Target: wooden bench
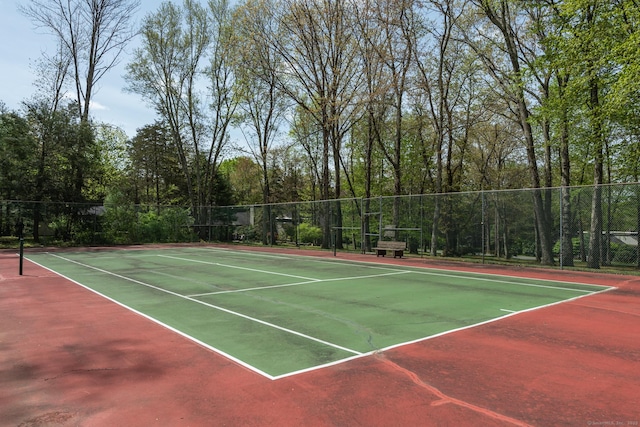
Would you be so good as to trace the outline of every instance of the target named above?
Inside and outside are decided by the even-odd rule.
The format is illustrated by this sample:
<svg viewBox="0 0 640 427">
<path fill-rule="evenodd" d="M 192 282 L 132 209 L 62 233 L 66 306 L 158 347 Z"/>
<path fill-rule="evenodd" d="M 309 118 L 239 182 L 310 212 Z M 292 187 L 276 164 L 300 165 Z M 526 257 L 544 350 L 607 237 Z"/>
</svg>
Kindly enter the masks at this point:
<svg viewBox="0 0 640 427">
<path fill-rule="evenodd" d="M 373 248 L 376 252 L 376 256 L 385 256 L 389 251 L 393 251 L 394 258 L 397 257 L 402 257 L 403 253 L 406 248 L 406 243 L 399 241 L 381 241 L 383 240 L 377 242 L 377 247 Z"/>
</svg>

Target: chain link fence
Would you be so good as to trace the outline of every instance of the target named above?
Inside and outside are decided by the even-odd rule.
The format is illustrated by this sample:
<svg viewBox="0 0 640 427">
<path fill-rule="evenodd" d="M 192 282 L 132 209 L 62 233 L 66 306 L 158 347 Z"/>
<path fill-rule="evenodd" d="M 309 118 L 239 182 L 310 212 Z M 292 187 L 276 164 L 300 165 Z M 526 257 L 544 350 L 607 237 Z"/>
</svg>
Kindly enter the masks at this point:
<svg viewBox="0 0 640 427">
<path fill-rule="evenodd" d="M 22 232 L 27 243 L 49 245 L 89 245 L 217 241 L 270 245 L 316 246 L 327 249 L 370 252 L 381 239 L 405 242 L 408 253 L 423 256 L 521 258 L 543 261 L 547 252 L 555 265 L 566 266 L 581 264 L 595 268 L 606 265 L 639 267 L 640 183 L 595 186 L 417 195 L 223 207 L 129 206 L 90 204 L 0 201 L 0 240 L 9 246 Z M 542 201 L 536 210 L 536 198 Z"/>
</svg>

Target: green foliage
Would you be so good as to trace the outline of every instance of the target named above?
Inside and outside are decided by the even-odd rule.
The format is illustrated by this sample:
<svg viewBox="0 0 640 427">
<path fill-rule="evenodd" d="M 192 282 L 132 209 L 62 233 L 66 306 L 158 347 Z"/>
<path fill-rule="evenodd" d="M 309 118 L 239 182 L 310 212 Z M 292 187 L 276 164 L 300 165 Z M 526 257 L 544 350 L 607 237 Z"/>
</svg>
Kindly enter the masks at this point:
<svg viewBox="0 0 640 427">
<path fill-rule="evenodd" d="M 611 259 L 613 264 L 628 264 L 635 265 L 637 264 L 638 252 L 637 247 L 621 244 L 612 244 L 610 249 L 612 253 Z"/>
<path fill-rule="evenodd" d="M 284 235 L 280 235 L 279 238 L 281 240 L 285 240 L 290 241 L 295 239 L 296 232 L 296 228 L 294 224 L 292 223 L 285 223 L 283 224 L 282 225 L 282 230 L 284 233 Z"/>
<path fill-rule="evenodd" d="M 69 240 L 71 231 L 71 219 L 69 215 L 65 214 L 61 214 L 53 218 L 53 219 L 48 225 L 53 234 L 54 240 Z"/>
<path fill-rule="evenodd" d="M 258 164 L 248 157 L 244 156 L 240 156 L 233 159 L 227 160 L 221 163 L 220 168 L 221 173 L 228 177 L 229 184 L 237 204 L 243 205 L 263 202 L 261 187 L 261 171 Z"/>
<path fill-rule="evenodd" d="M 278 3 L 240 2 L 232 18 L 227 0 L 215 0 L 207 4 L 188 1 L 181 5 L 165 2 L 142 20 L 141 42 L 127 67 L 128 89 L 142 96 L 159 114 L 158 122 L 142 127 L 130 142 L 118 128 L 85 121 L 78 101 L 39 98 L 24 103 L 24 112 L 10 112 L 0 104 L 0 199 L 59 202 L 51 213 L 30 209 L 29 230 L 37 230 L 39 217 L 59 241 L 129 243 L 191 240 L 192 224 L 203 238 L 229 239 L 234 234 L 233 212 L 213 212 L 215 206 L 403 194 L 420 194 L 527 187 L 534 181 L 579 185 L 594 182 L 594 163 L 606 165 L 604 180 L 627 182 L 640 180 L 640 12 L 635 1 L 562 0 L 557 2 L 505 1 L 451 2 L 449 12 L 418 1 L 405 4 L 413 8 L 397 16 L 429 19 L 421 22 L 374 19 L 359 27 L 348 13 L 337 17 L 350 37 L 334 47 L 345 54 L 328 71 L 316 50 L 340 34 L 329 31 L 331 15 L 322 13 L 304 23 L 291 21 L 290 10 L 278 10 Z M 458 254 L 463 247 L 479 247 L 478 199 L 453 199 L 451 204 L 444 197 L 437 215 L 408 215 L 404 207 L 398 213 L 408 222 L 397 226 L 436 228 L 438 250 Z M 491 207 L 492 222 L 504 227 L 509 252 L 535 255 L 534 230 L 528 215 L 532 206 L 520 199 L 511 204 L 497 203 Z M 318 227 L 300 224 L 300 241 L 315 244 L 329 235 L 329 215 L 314 207 L 302 217 L 310 223 L 323 225 L 324 237 Z M 244 226 L 242 234 L 266 240 L 280 214 L 266 215 L 267 209 L 255 214 L 256 226 Z M 67 202 L 105 201 L 107 213 L 86 219 L 82 208 L 67 208 Z M 240 126 L 247 142 L 243 149 L 232 153 L 229 130 Z M 636 230 L 635 199 L 628 204 L 621 230 Z M 303 30 L 318 36 L 304 46 L 309 52 L 291 50 L 288 41 L 303 40 Z M 5 211 L 0 227 L 7 234 L 21 212 Z M 522 120 L 528 118 L 513 102 L 523 100 L 531 114 L 532 138 Z M 280 139 L 276 117 L 290 122 L 288 138 Z M 519 66 L 509 65 L 507 38 L 513 42 Z M 408 67 L 406 85 L 401 85 L 394 66 Z M 344 205 L 331 213 L 347 223 L 349 214 Z M 596 212 L 584 210 L 580 215 L 582 230 Z M 615 260 L 629 256 L 627 247 L 615 248 Z M 296 235 L 290 224 L 281 225 L 289 239 Z M 454 35 L 443 31 L 455 16 Z M 311 72 L 329 73 L 314 83 Z M 498 15 L 508 22 L 489 28 Z M 384 227 L 395 212 L 386 207 Z M 577 200 L 562 207 L 577 212 Z M 409 38 L 416 49 L 402 50 Z M 362 211 L 375 212 L 375 206 L 362 206 Z M 323 87 L 329 77 L 337 87 Z M 390 14 L 402 3 L 379 13 Z M 492 17 L 487 10 L 506 12 Z M 162 206 L 190 206 L 172 210 Z M 309 2 L 310 11 L 322 9 Z M 362 218 L 360 209 L 350 216 Z M 493 75 L 496 85 L 486 85 Z"/>
<path fill-rule="evenodd" d="M 192 228 L 194 221 L 186 208 L 162 208 L 159 214 L 156 210 L 141 211 L 140 207 L 135 205 L 106 205 L 103 221 L 105 240 L 110 243 L 119 244 L 159 243 L 174 242 L 188 242 L 194 239 Z"/>
<path fill-rule="evenodd" d="M 16 112 L 5 112 L 0 114 L 0 199 L 10 200 L 15 199 L 30 199 L 30 191 L 33 183 L 34 171 L 33 167 L 36 160 L 36 142 L 30 135 L 28 122 Z"/>
<path fill-rule="evenodd" d="M 126 161 L 122 180 L 118 187 L 124 190 L 130 203 L 139 204 L 166 205 L 185 205 L 189 204 L 187 185 L 176 153 L 177 149 L 172 141 L 169 131 L 166 126 L 159 122 L 138 129 L 136 136 L 126 144 Z"/>
<path fill-rule="evenodd" d="M 240 226 L 236 228 L 234 236 L 236 240 L 243 241 L 254 241 L 258 239 L 259 233 L 255 226 Z"/>
<path fill-rule="evenodd" d="M 136 228 L 137 218 L 135 210 L 132 206 L 105 205 L 106 209 L 103 221 L 103 227 L 106 240 L 114 244 L 128 244 L 135 243 Z"/>
<path fill-rule="evenodd" d="M 212 197 L 211 202 L 212 205 L 223 206 L 230 206 L 234 204 L 234 196 L 230 182 L 229 177 L 217 170 L 217 174 L 213 178 L 213 182 L 211 186 Z"/>
<path fill-rule="evenodd" d="M 572 253 L 574 257 L 580 254 L 580 240 L 578 237 L 574 237 L 573 239 L 572 237 Z M 555 244 L 553 249 L 555 254 L 559 254 L 561 251 L 561 246 L 561 242 L 558 240 Z M 566 252 L 568 248 L 563 247 L 562 250 Z"/>
<path fill-rule="evenodd" d="M 303 243 L 318 245 L 322 238 L 322 231 L 320 227 L 314 226 L 307 223 L 301 223 L 298 229 L 300 242 Z"/>
<path fill-rule="evenodd" d="M 181 242 L 188 242 L 193 241 L 192 227 L 194 223 L 193 217 L 189 213 L 188 209 L 179 207 L 143 207 L 127 203 L 126 198 L 122 192 L 115 191 L 110 193 L 105 204 L 105 212 L 102 218 L 105 242 L 117 244 L 152 243 Z"/>
<path fill-rule="evenodd" d="M 190 231 L 193 224 L 193 219 L 189 214 L 187 210 L 183 208 L 162 208 L 160 215 L 153 211 L 142 213 L 138 216 L 138 234 L 139 238 L 142 243 L 146 243 L 187 242 L 192 241 L 193 237 Z"/>
<path fill-rule="evenodd" d="M 127 137 L 122 129 L 106 124 L 98 124 L 95 128 L 95 147 L 92 151 L 94 157 L 91 172 L 86 178 L 86 184 L 83 191 L 86 199 L 96 201 L 103 201 L 109 189 L 118 185 L 126 164 L 126 143 Z"/>
</svg>

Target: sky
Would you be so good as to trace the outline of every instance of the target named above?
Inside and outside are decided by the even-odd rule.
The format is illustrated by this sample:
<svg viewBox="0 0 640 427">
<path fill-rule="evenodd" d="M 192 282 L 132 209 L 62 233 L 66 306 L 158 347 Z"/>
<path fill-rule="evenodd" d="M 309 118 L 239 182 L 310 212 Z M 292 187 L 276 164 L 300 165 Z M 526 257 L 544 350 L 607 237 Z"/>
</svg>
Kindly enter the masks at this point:
<svg viewBox="0 0 640 427">
<path fill-rule="evenodd" d="M 32 66 L 42 56 L 42 52 L 53 54 L 56 45 L 54 37 L 41 30 L 36 30 L 30 20 L 18 11 L 18 5 L 27 5 L 29 0 L 0 0 L 0 100 L 11 110 L 20 110 L 22 101 L 32 98 L 36 91 L 34 84 L 37 78 Z M 96 121 L 109 123 L 123 129 L 129 137 L 135 136 L 136 130 L 148 124 L 152 124 L 156 119 L 155 111 L 146 104 L 138 95 L 125 92 L 125 67 L 129 60 L 129 55 L 138 41 L 134 39 L 123 56 L 118 66 L 105 75 L 98 85 L 98 92 L 94 94 L 91 114 Z M 134 21 L 140 23 L 146 14 L 155 10 L 160 5 L 159 1 L 143 0 Z"/>
</svg>

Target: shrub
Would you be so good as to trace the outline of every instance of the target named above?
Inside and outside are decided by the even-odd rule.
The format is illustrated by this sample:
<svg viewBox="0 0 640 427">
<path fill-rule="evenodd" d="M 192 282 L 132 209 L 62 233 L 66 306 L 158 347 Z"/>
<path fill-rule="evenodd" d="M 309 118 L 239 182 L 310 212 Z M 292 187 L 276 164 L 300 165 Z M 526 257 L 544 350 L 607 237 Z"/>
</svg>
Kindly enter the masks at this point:
<svg viewBox="0 0 640 427">
<path fill-rule="evenodd" d="M 621 244 L 611 244 L 612 258 L 612 263 L 631 264 L 636 264 L 637 260 L 637 248 L 632 246 Z"/>
<path fill-rule="evenodd" d="M 194 222 L 187 209 L 180 208 L 170 209 L 163 209 L 159 215 L 156 211 L 138 212 L 135 206 L 112 206 L 107 208 L 104 217 L 105 240 L 111 243 L 118 244 L 147 243 L 186 242 L 192 241 L 193 236 L 190 228 Z"/>
<path fill-rule="evenodd" d="M 319 227 L 311 225 L 307 223 L 301 223 L 299 226 L 299 238 L 301 243 L 308 243 L 318 245 L 322 237 L 322 231 Z"/>
</svg>

